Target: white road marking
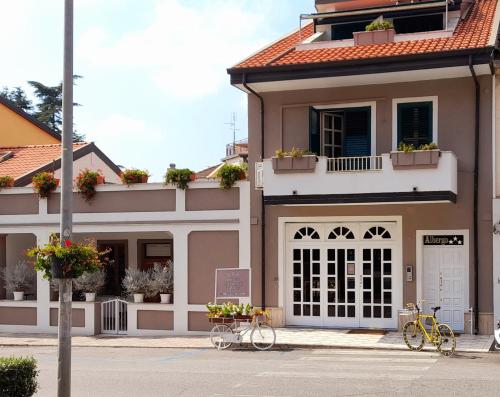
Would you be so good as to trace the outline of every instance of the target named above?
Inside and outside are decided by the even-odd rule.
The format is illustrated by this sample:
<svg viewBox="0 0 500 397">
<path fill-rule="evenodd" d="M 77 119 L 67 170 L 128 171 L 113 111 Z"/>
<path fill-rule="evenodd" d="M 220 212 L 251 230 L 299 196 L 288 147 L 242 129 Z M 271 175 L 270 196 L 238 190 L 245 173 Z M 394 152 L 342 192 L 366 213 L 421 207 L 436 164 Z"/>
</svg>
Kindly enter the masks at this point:
<svg viewBox="0 0 500 397">
<path fill-rule="evenodd" d="M 439 353 L 427 352 L 397 351 L 393 350 L 335 350 L 323 349 L 325 350 L 313 350 L 311 353 L 314 355 L 346 355 L 379 356 L 377 355 L 386 356 L 409 356 L 417 358 L 420 357 L 438 357 L 442 356 Z"/>
<path fill-rule="evenodd" d="M 274 372 L 263 372 L 256 375 L 258 377 L 281 378 L 300 378 L 319 379 L 323 378 L 336 379 L 347 379 L 345 378 L 359 379 L 396 380 L 407 380 L 407 381 L 419 379 L 422 375 L 420 374 L 403 374 L 391 373 L 379 374 L 381 373 L 374 374 L 355 372 L 318 373 L 316 372 L 312 373 L 304 372 L 292 372 L 276 371 Z"/>
<path fill-rule="evenodd" d="M 431 368 L 428 366 L 416 366 L 418 365 L 405 366 L 397 365 L 399 366 L 379 365 L 375 366 L 371 365 L 352 365 L 339 363 L 338 366 L 336 363 L 332 363 L 326 368 L 329 370 L 335 370 L 340 369 L 340 370 L 383 371 L 389 371 L 396 370 L 394 371 L 423 372 L 428 370 Z M 317 368 L 326 369 L 324 363 L 312 364 L 304 363 L 296 363 L 284 364 L 280 367 L 285 368 L 293 368 L 297 369 L 308 368 Z"/>
</svg>

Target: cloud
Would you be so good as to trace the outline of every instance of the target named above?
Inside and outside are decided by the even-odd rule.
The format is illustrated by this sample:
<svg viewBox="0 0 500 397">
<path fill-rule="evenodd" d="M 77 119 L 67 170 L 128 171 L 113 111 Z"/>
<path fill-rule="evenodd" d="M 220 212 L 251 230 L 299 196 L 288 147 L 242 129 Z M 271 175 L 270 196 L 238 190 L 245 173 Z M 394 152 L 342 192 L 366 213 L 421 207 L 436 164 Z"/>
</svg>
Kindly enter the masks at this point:
<svg viewBox="0 0 500 397">
<path fill-rule="evenodd" d="M 156 0 L 153 20 L 141 29 L 126 33 L 114 38 L 111 32 L 98 27 L 87 30 L 80 37 L 77 46 L 79 57 L 93 66 L 104 66 L 147 75 L 152 83 L 164 90 L 168 95 L 178 98 L 199 98 L 214 93 L 227 82 L 226 68 L 235 63 L 256 49 L 263 46 L 269 39 L 263 34 L 267 12 L 265 3 L 245 1 L 228 0 L 185 2 L 178 0 Z M 255 3 L 264 5 L 255 7 Z"/>
</svg>

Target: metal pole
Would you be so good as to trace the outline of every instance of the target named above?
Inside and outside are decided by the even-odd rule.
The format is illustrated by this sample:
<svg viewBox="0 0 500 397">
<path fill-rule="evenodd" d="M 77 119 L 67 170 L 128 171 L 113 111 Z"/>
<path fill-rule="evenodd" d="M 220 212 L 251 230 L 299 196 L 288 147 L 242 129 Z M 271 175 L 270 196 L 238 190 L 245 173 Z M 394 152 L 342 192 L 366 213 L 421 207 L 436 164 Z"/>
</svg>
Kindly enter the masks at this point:
<svg viewBox="0 0 500 397">
<path fill-rule="evenodd" d="M 61 244 L 65 244 L 66 240 L 72 241 L 72 196 L 73 174 L 73 56 L 73 11 L 74 7 L 73 0 L 65 0 L 64 23 L 64 66 L 63 89 L 63 114 L 61 172 L 62 177 L 61 196 L 61 223 L 60 228 Z M 59 311 L 58 334 L 58 397 L 70 397 L 71 393 L 71 326 L 72 304 L 72 279 L 59 279 Z"/>
</svg>

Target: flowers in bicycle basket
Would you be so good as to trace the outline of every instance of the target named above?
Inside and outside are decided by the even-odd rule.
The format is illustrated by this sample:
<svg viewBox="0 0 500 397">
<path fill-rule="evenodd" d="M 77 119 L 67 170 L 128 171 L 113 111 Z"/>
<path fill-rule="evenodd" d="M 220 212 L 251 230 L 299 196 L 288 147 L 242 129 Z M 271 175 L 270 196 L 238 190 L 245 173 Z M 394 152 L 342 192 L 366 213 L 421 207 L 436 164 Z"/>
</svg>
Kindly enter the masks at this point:
<svg viewBox="0 0 500 397">
<path fill-rule="evenodd" d="M 215 304 L 210 302 L 206 306 L 208 313 L 208 318 L 211 319 L 223 318 L 234 319 L 232 318 L 241 319 L 251 319 L 256 316 L 265 316 L 266 320 L 270 318 L 270 314 L 268 310 L 263 310 L 259 308 L 255 308 L 249 304 L 244 305 L 242 304 L 235 304 L 231 302 L 227 302 L 222 304 Z"/>
</svg>

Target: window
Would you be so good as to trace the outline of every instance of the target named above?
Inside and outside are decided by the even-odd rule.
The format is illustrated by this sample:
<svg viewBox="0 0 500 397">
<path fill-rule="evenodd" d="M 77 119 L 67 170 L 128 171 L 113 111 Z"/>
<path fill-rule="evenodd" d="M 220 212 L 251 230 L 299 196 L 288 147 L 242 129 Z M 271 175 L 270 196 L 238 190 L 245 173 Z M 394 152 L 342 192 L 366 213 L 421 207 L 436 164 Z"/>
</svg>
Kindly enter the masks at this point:
<svg viewBox="0 0 500 397">
<path fill-rule="evenodd" d="M 332 40 L 338 40 L 353 39 L 353 32 L 365 31 L 366 26 L 372 22 L 371 20 L 366 20 L 359 22 L 347 23 L 333 24 L 331 30 L 331 34 Z"/>
<path fill-rule="evenodd" d="M 397 138 L 396 147 L 402 142 L 407 144 L 411 144 L 417 148 L 421 145 L 430 143 L 435 141 L 433 131 L 434 127 L 433 112 L 434 105 L 432 101 L 421 102 L 399 103 L 397 105 Z"/>
<path fill-rule="evenodd" d="M 394 18 L 393 21 L 394 27 L 397 33 L 402 34 L 443 30 L 444 18 L 443 14 L 439 14 L 418 16 L 399 18 Z"/>
</svg>

